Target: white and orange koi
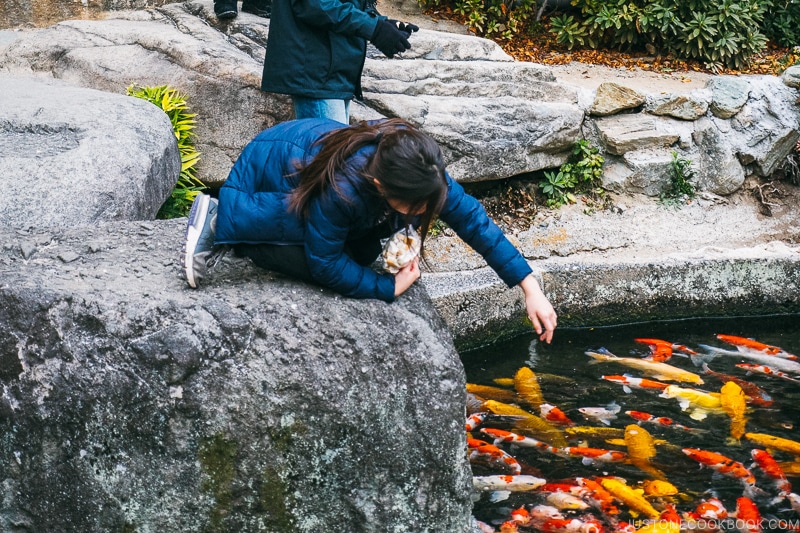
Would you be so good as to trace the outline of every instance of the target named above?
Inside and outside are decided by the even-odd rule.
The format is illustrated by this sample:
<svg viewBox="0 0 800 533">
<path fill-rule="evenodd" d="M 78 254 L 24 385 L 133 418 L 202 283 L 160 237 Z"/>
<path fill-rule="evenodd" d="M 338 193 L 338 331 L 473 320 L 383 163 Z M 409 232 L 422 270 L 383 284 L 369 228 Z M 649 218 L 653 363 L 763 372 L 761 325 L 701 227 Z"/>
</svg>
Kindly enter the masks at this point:
<svg viewBox="0 0 800 533">
<path fill-rule="evenodd" d="M 577 518 L 551 519 L 547 520 L 537 525 L 537 530 L 543 533 L 601 533 L 605 530 L 603 524 L 597 519 L 593 517 L 587 517 L 583 519 Z"/>
<path fill-rule="evenodd" d="M 748 359 L 771 367 L 777 370 L 797 375 L 800 375 L 800 362 L 795 361 L 787 358 L 782 358 L 756 351 L 741 351 L 727 350 L 722 348 L 701 344 L 697 345 L 707 352 L 705 353 L 690 356 L 695 366 L 700 366 L 704 363 L 708 363 L 719 355 L 724 355 Z"/>
<path fill-rule="evenodd" d="M 545 479 L 540 478 L 530 475 L 489 475 L 487 476 L 473 476 L 473 488 L 478 491 L 497 491 L 524 492 L 536 490 L 547 482 Z"/>
<path fill-rule="evenodd" d="M 697 384 L 704 384 L 703 380 L 699 375 L 676 367 L 668 364 L 639 358 L 619 357 L 609 352 L 608 350 L 602 348 L 596 351 L 588 351 L 584 353 L 593 358 L 595 362 L 599 363 L 610 362 L 621 364 L 640 371 L 646 375 L 659 380 L 685 382 Z"/>
<path fill-rule="evenodd" d="M 672 418 L 666 417 L 657 417 L 652 414 L 640 411 L 634 411 L 631 410 L 624 412 L 639 422 L 646 422 L 658 425 L 664 427 L 669 427 L 689 432 L 704 433 L 708 431 L 704 429 L 688 427 L 675 422 Z"/>
<path fill-rule="evenodd" d="M 649 390 L 661 391 L 669 385 L 659 381 L 631 376 L 627 374 L 621 375 L 605 375 L 601 376 L 601 379 L 615 383 L 621 384 L 624 392 L 631 393 L 632 389 Z"/>
<path fill-rule="evenodd" d="M 739 480 L 744 484 L 746 493 L 754 493 L 756 478 L 749 469 L 743 464 L 730 458 L 718 453 L 695 448 L 683 448 L 683 453 L 700 464 L 706 466 L 719 473 Z"/>
<path fill-rule="evenodd" d="M 575 482 L 588 491 L 583 496 L 590 505 L 601 511 L 604 515 L 611 516 L 619 515 L 620 511 L 616 504 L 615 500 L 612 494 L 607 491 L 599 482 L 594 479 L 581 477 L 577 477 Z"/>
<path fill-rule="evenodd" d="M 588 465 L 597 462 L 626 462 L 629 455 L 625 452 L 596 448 L 569 446 L 571 447 L 558 448 L 555 453 L 560 456 L 567 458 L 574 457 L 581 457 L 583 464 Z"/>
<path fill-rule="evenodd" d="M 800 383 L 800 379 L 796 377 L 766 365 L 761 364 L 741 363 L 734 366 L 746 370 L 748 375 L 755 373 L 776 377 L 789 381 L 797 383 Z"/>
<path fill-rule="evenodd" d="M 578 410 L 586 419 L 596 421 L 606 425 L 610 425 L 611 421 L 617 418 L 617 414 L 622 409 L 616 402 L 612 402 L 605 407 L 580 407 Z"/>
<path fill-rule="evenodd" d="M 648 359 L 661 362 L 669 360 L 673 356 L 673 351 L 677 351 L 687 355 L 695 354 L 696 352 L 683 345 L 673 343 L 664 340 L 651 338 L 637 338 L 633 341 L 648 345 L 651 353 L 648 357 Z"/>
<path fill-rule="evenodd" d="M 473 431 L 483 423 L 489 413 L 485 412 L 479 412 L 471 414 L 467 417 L 465 425 L 467 432 Z"/>
<path fill-rule="evenodd" d="M 492 438 L 494 445 L 498 445 L 502 443 L 513 444 L 523 447 L 538 448 L 553 453 L 557 453 L 557 448 L 553 447 L 546 443 L 533 438 L 521 435 L 505 430 L 494 428 L 480 428 L 480 432 Z"/>
<path fill-rule="evenodd" d="M 717 334 L 716 338 L 722 341 L 736 346 L 739 351 L 744 352 L 750 351 L 781 358 L 792 360 L 798 360 L 797 356 L 789 353 L 779 347 L 762 343 L 753 339 L 737 336 L 721 334 Z"/>
<path fill-rule="evenodd" d="M 468 438 L 467 443 L 470 450 L 468 457 L 470 461 L 485 461 L 491 464 L 499 466 L 508 470 L 514 475 L 521 474 L 521 466 L 517 460 L 506 452 L 494 445 L 478 439 Z"/>
<path fill-rule="evenodd" d="M 722 520 L 728 517 L 728 513 L 722 501 L 714 497 L 712 497 L 700 502 L 696 507 L 693 513 L 693 516 L 698 519 L 713 520 Z"/>
<path fill-rule="evenodd" d="M 541 417 L 550 422 L 561 425 L 568 426 L 574 425 L 574 422 L 558 407 L 547 403 L 543 403 L 539 406 Z"/>
<path fill-rule="evenodd" d="M 780 465 L 768 451 L 755 448 L 751 450 L 751 455 L 759 469 L 765 473 L 773 482 L 777 489 L 782 493 L 792 493 L 792 487 Z"/>
</svg>

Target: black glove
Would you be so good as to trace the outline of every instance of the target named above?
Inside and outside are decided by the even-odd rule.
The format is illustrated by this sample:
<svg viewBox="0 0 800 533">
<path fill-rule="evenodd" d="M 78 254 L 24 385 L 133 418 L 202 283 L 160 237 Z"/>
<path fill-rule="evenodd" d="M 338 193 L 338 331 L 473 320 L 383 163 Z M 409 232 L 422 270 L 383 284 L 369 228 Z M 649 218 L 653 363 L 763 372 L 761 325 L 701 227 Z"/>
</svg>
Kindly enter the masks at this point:
<svg viewBox="0 0 800 533">
<path fill-rule="evenodd" d="M 386 20 L 383 19 L 378 21 L 371 39 L 369 40 L 388 58 L 392 58 L 394 54 L 402 52 L 411 48 L 410 44 L 407 39 L 411 32 L 401 31 L 396 24 L 396 21 Z"/>
<path fill-rule="evenodd" d="M 391 20 L 389 22 L 397 22 L 397 25 L 400 31 L 407 33 L 410 37 L 411 32 L 417 32 L 419 29 L 419 27 L 413 24 L 409 23 L 399 22 Z"/>
</svg>

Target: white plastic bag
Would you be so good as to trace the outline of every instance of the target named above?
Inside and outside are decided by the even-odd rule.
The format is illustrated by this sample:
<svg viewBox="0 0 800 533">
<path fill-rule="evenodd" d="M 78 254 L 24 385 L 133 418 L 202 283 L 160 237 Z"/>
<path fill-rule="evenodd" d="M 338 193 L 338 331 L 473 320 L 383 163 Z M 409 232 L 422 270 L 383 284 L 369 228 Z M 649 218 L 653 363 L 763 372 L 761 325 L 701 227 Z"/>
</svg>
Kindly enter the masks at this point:
<svg viewBox="0 0 800 533">
<path fill-rule="evenodd" d="M 412 226 L 410 226 L 406 229 L 401 229 L 389 238 L 383 249 L 382 256 L 384 269 L 388 272 L 394 274 L 407 265 L 415 258 L 419 255 L 421 244 L 421 238 Z"/>
</svg>

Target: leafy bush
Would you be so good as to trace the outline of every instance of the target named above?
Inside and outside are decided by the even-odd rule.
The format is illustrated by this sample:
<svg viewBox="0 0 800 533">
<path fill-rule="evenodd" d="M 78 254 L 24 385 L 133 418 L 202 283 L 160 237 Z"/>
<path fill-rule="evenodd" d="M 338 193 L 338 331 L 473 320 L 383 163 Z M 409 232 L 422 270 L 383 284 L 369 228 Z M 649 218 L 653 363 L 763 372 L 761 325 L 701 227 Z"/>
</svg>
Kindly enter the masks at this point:
<svg viewBox="0 0 800 533">
<path fill-rule="evenodd" d="M 491 37 L 500 37 L 508 39 L 518 32 L 530 19 L 537 5 L 537 0 L 417 0 L 421 6 L 437 6 L 443 3 L 453 5 L 454 12 L 465 17 L 468 25 L 477 35 Z"/>
<path fill-rule="evenodd" d="M 696 194 L 694 186 L 688 181 L 694 177 L 694 172 L 691 166 L 692 162 L 684 158 L 678 156 L 677 152 L 673 151 L 670 171 L 671 179 L 669 184 L 665 187 L 660 196 L 660 200 L 663 204 L 676 207 L 694 198 Z"/>
<path fill-rule="evenodd" d="M 568 161 L 560 167 L 558 173 L 544 172 L 545 180 L 539 185 L 546 198 L 547 207 L 556 208 L 576 201 L 575 193 L 589 193 L 595 196 L 603 196 L 605 192 L 600 183 L 604 159 L 599 153 L 599 149 L 591 145 L 589 141 L 582 139 L 577 142 Z"/>
<path fill-rule="evenodd" d="M 800 45 L 800 0 L 768 0 L 769 17 L 766 17 L 764 23 L 764 32 L 768 38 L 778 45 L 788 47 Z"/>
<path fill-rule="evenodd" d="M 580 9 L 582 20 L 577 21 L 571 16 L 564 15 L 553 18 L 551 29 L 556 35 L 558 41 L 571 47 L 587 44 L 593 48 L 641 49 L 648 45 L 663 52 L 675 54 L 678 58 L 699 60 L 714 71 L 724 67 L 739 69 L 745 67 L 750 57 L 764 49 L 768 38 L 758 29 L 762 26 L 766 7 L 773 0 L 722 0 L 711 2 L 704 0 L 573 0 L 573 4 Z"/>
<path fill-rule="evenodd" d="M 157 214 L 158 219 L 167 219 L 187 216 L 196 195 L 206 189 L 205 184 L 196 177 L 195 166 L 199 160 L 201 154 L 195 149 L 194 140 L 195 114 L 189 112 L 185 95 L 179 94 L 176 89 L 171 88 L 167 85 L 154 87 L 135 87 L 131 85 L 126 91 L 128 95 L 147 100 L 162 109 L 170 119 L 177 141 L 182 163 L 181 170 L 177 183 L 170 196 L 160 208 Z"/>
</svg>

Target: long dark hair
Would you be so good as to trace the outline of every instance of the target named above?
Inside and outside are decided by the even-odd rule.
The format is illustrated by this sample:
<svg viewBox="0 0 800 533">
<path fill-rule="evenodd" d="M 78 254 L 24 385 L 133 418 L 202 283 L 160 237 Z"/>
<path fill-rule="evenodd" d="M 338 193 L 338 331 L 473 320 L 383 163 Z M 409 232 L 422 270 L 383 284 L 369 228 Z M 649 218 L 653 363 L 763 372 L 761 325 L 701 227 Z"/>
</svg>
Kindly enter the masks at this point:
<svg viewBox="0 0 800 533">
<path fill-rule="evenodd" d="M 389 119 L 369 124 L 364 122 L 330 132 L 320 139 L 321 149 L 311 162 L 298 170 L 300 181 L 290 200 L 290 209 L 303 217 L 307 217 L 310 200 L 330 188 L 339 193 L 339 188 L 335 178 L 336 173 L 345 170 L 348 158 L 366 145 L 377 144 L 375 152 L 363 169 L 357 169 L 361 177 L 371 183 L 374 178 L 379 184 L 378 190 L 383 197 L 399 202 L 408 207 L 408 212 L 405 216 L 406 226 L 419 215 L 421 240 L 423 245 L 431 224 L 444 205 L 447 195 L 447 185 L 444 162 L 440 147 L 431 137 L 421 132 L 408 122 L 401 119 Z"/>
</svg>

